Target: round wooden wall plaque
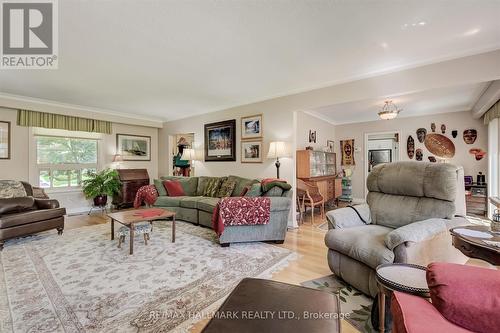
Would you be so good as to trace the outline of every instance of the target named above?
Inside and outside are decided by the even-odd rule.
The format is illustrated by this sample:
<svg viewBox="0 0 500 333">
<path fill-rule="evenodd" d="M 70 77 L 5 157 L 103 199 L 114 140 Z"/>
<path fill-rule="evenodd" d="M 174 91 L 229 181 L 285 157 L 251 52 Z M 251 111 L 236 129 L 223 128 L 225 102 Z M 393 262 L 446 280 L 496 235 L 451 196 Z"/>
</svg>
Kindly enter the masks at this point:
<svg viewBox="0 0 500 333">
<path fill-rule="evenodd" d="M 434 155 L 443 158 L 450 158 L 454 157 L 455 153 L 455 145 L 450 139 L 443 135 L 435 133 L 431 133 L 426 135 L 424 143 L 426 148 Z"/>
</svg>

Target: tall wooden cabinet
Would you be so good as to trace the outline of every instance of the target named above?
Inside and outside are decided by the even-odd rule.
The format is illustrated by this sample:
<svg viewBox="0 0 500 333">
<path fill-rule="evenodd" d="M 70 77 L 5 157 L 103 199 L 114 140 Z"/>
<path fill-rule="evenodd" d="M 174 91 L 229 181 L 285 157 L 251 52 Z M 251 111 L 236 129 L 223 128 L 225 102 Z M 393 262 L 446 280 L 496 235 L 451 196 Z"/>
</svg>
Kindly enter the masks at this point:
<svg viewBox="0 0 500 333">
<path fill-rule="evenodd" d="M 297 178 L 316 185 L 326 201 L 336 200 L 342 193 L 342 186 L 341 179 L 337 178 L 336 165 L 336 154 L 328 152 L 307 150 L 298 150 L 296 156 L 296 164 Z"/>
</svg>

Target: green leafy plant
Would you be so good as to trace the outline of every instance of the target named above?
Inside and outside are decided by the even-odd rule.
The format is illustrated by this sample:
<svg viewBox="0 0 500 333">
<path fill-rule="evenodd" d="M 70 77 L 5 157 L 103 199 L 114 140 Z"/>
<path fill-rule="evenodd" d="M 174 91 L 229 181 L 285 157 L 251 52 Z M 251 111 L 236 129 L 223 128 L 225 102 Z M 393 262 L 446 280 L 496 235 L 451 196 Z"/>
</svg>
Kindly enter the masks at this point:
<svg viewBox="0 0 500 333">
<path fill-rule="evenodd" d="M 105 195 L 108 196 L 112 196 L 115 194 L 119 193 L 121 187 L 121 183 L 118 176 L 118 172 L 116 170 L 107 168 L 99 172 L 88 171 L 87 176 L 88 178 L 83 181 L 82 184 L 83 193 L 87 199 L 92 199 L 96 197 Z"/>
</svg>

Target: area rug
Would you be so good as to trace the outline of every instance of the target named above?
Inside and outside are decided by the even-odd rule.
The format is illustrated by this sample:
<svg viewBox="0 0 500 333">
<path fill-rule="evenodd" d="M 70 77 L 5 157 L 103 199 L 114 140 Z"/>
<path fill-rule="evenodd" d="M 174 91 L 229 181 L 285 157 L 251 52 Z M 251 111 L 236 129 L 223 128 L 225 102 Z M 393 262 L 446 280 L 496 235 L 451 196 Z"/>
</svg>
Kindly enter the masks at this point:
<svg viewBox="0 0 500 333">
<path fill-rule="evenodd" d="M 220 247 L 215 241 L 215 235 L 212 230 L 181 222 L 177 222 L 176 243 L 171 243 L 170 222 L 157 222 L 147 247 L 139 237 L 135 239 L 133 256 L 128 254 L 128 241 L 121 249 L 117 248 L 117 241 L 110 241 L 110 224 L 84 227 L 65 231 L 63 237 L 51 232 L 7 242 L 0 256 L 0 332 L 185 332 L 194 323 L 206 318 L 243 277 L 270 277 L 271 273 L 284 267 L 289 261 L 298 258 L 295 253 L 283 248 L 264 243 L 233 244 L 227 248 Z"/>
<path fill-rule="evenodd" d="M 371 326 L 371 311 L 373 300 L 354 288 L 339 279 L 334 275 L 327 276 L 301 283 L 305 287 L 327 291 L 333 294 L 338 294 L 339 296 L 341 308 L 341 313 L 344 314 L 346 320 L 361 332 L 372 333 L 378 332 Z"/>
</svg>

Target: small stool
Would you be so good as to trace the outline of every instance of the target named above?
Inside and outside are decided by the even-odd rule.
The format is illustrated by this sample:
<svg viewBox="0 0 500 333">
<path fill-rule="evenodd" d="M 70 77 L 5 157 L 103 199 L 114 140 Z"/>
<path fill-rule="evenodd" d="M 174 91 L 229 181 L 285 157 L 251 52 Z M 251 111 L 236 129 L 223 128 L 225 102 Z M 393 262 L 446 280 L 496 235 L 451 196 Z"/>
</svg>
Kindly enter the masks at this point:
<svg viewBox="0 0 500 333">
<path fill-rule="evenodd" d="M 145 245 L 147 245 L 147 241 L 150 240 L 150 232 L 152 231 L 152 227 L 150 223 L 145 223 L 141 224 L 133 225 L 134 229 L 134 235 L 137 234 L 142 234 L 144 238 Z M 130 234 L 130 230 L 127 226 L 122 226 L 118 231 L 117 235 L 119 240 L 118 247 L 119 248 L 121 248 L 122 243 L 126 242 L 125 241 L 125 237 Z"/>
</svg>

